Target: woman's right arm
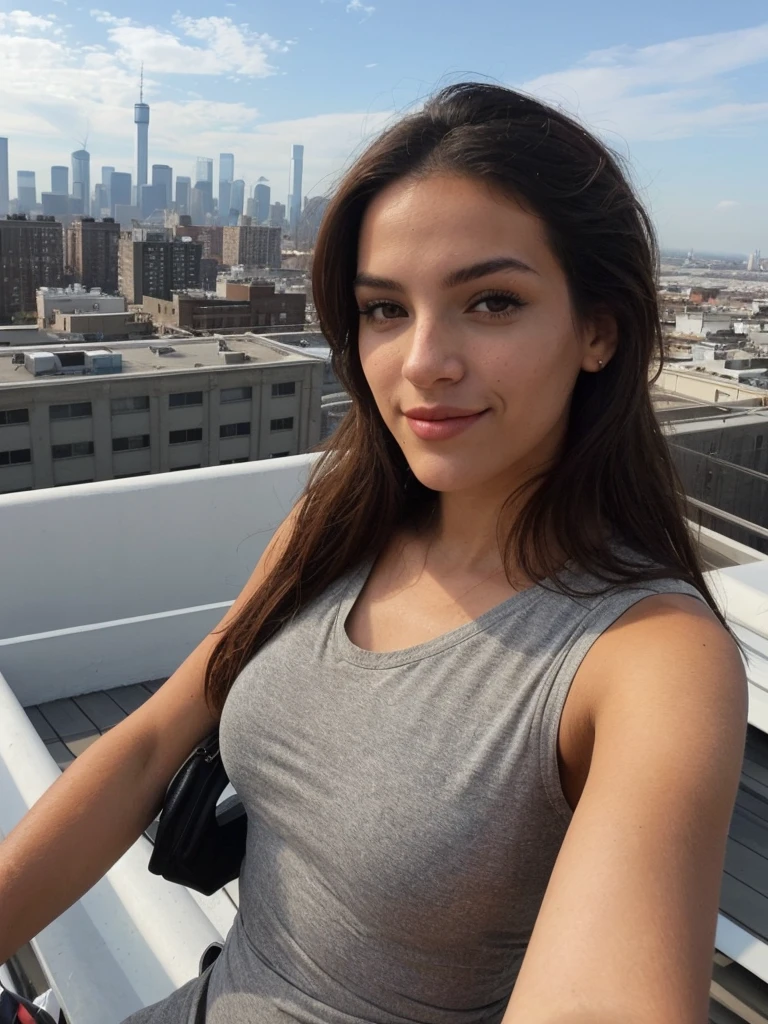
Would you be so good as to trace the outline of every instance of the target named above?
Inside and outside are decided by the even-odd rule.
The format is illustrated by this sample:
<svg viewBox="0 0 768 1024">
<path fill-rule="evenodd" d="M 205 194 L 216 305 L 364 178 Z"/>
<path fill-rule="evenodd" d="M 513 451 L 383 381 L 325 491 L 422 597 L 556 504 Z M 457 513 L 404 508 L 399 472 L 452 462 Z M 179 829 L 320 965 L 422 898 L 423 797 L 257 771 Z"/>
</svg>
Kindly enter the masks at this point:
<svg viewBox="0 0 768 1024">
<path fill-rule="evenodd" d="M 222 628 L 236 616 L 270 571 L 289 540 L 300 502 L 276 531 L 242 591 L 214 631 L 210 632 L 158 691 L 139 708 L 89 746 L 47 790 L 0 844 L 0 965 L 86 893 L 136 841 L 161 810 L 165 792 L 176 771 L 199 742 L 218 725 L 204 699 L 205 670 Z"/>
</svg>

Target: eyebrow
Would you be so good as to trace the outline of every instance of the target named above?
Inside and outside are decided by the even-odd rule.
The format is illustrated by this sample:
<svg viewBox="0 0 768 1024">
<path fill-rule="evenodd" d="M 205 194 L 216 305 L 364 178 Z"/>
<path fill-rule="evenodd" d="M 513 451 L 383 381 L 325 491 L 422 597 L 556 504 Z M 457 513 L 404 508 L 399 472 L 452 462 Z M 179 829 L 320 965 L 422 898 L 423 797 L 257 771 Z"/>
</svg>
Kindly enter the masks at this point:
<svg viewBox="0 0 768 1024">
<path fill-rule="evenodd" d="M 442 284 L 444 288 L 452 288 L 503 270 L 512 270 L 535 274 L 539 273 L 530 266 L 521 260 L 511 257 L 497 257 L 452 271 L 445 277 Z M 392 279 L 384 278 L 361 272 L 355 277 L 352 288 L 365 287 L 379 288 L 395 291 L 403 292 L 404 288 L 400 283 Z"/>
</svg>

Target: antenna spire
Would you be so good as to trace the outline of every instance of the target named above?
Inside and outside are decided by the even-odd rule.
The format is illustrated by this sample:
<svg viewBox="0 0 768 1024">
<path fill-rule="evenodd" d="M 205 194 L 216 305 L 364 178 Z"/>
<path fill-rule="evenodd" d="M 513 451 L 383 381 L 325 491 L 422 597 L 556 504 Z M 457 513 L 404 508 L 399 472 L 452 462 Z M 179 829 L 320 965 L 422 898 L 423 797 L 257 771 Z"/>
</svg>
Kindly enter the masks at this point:
<svg viewBox="0 0 768 1024">
<path fill-rule="evenodd" d="M 143 62 L 141 63 L 140 82 L 140 103 L 143 103 Z"/>
</svg>

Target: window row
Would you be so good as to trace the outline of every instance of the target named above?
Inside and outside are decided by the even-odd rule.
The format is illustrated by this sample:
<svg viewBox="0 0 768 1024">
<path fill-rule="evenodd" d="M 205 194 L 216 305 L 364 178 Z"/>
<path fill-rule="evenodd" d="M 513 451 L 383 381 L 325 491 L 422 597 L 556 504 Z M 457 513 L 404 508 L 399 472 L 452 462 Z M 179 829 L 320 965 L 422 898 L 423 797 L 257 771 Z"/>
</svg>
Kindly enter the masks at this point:
<svg viewBox="0 0 768 1024">
<path fill-rule="evenodd" d="M 5 451 L 0 451 L 0 466 L 4 466 L 31 463 L 31 449 L 21 449 Z"/>
<path fill-rule="evenodd" d="M 74 402 L 53 405 L 49 407 L 49 420 L 56 420 L 92 417 L 92 402 Z M 149 396 L 133 396 L 111 399 L 111 414 L 117 414 L 148 410 L 150 403 Z M 169 408 L 203 405 L 203 391 L 169 394 Z M 252 386 L 221 389 L 219 402 L 224 403 L 252 400 Z M 0 426 L 29 422 L 29 409 L 0 410 Z M 271 397 L 280 397 L 296 395 L 296 381 L 271 384 Z"/>
</svg>

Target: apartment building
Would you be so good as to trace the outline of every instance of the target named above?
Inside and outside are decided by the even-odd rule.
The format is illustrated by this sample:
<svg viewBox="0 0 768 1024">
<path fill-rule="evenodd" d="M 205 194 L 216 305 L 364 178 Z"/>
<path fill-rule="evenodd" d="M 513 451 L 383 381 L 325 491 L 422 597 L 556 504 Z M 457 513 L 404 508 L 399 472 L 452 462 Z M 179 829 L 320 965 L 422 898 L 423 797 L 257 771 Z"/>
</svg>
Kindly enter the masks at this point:
<svg viewBox="0 0 768 1024">
<path fill-rule="evenodd" d="M 229 337 L 156 342 L 119 342 L 104 346 L 62 346 L 52 350 L 13 349 L 0 352 L 0 493 L 225 464 L 299 454 L 317 445 L 321 435 L 321 402 L 323 361 L 258 337 Z"/>
<path fill-rule="evenodd" d="M 75 282 L 82 284 L 86 288 L 98 288 L 109 294 L 116 293 L 118 284 L 118 257 L 120 233 L 120 225 L 111 218 L 106 218 L 102 221 L 97 221 L 93 218 L 81 218 L 72 222 L 66 231 L 67 267 Z"/>
<path fill-rule="evenodd" d="M 255 226 L 223 226 L 223 263 L 230 266 L 239 265 L 255 267 L 280 268 L 282 259 L 281 250 L 281 229 L 277 227 Z"/>
<path fill-rule="evenodd" d="M 63 246 L 62 225 L 50 217 L 39 216 L 34 220 L 29 220 L 23 215 L 13 215 L 0 220 L 0 323 L 10 323 L 15 315 L 22 313 L 34 313 L 36 309 L 36 289 L 45 286 L 61 286 L 63 277 Z"/>
<path fill-rule="evenodd" d="M 168 300 L 174 292 L 180 292 L 199 287 L 202 246 L 198 243 L 176 239 L 170 240 L 168 233 L 161 229 L 157 233 L 145 232 L 145 237 L 136 238 L 136 232 L 125 232 L 119 237 L 118 278 L 119 291 L 132 304 L 141 304 L 145 295 Z"/>
</svg>

